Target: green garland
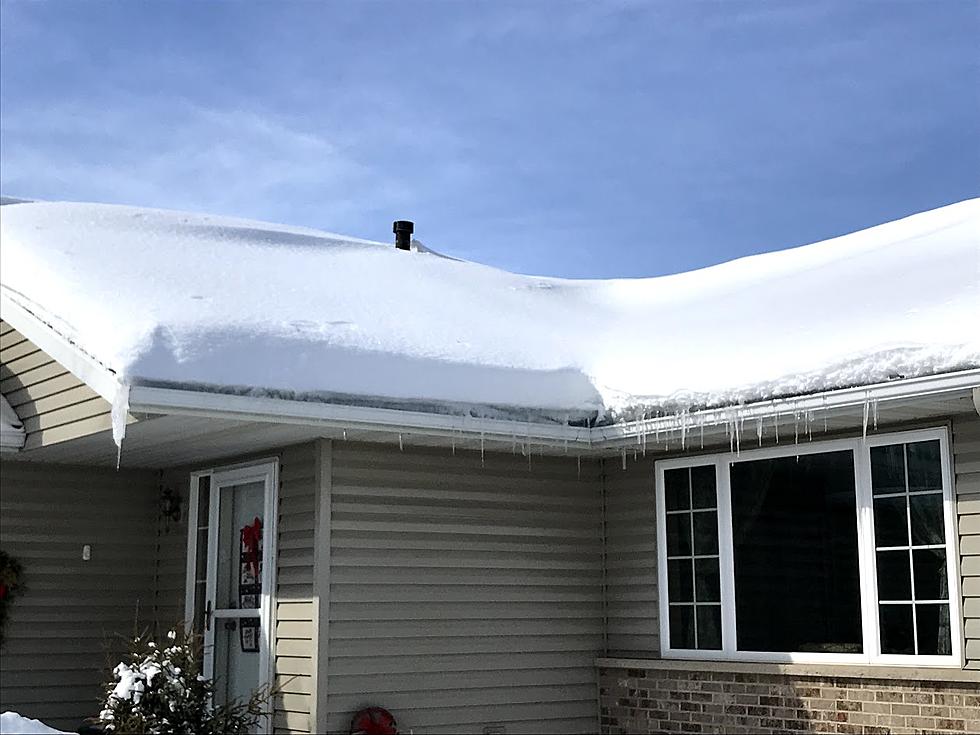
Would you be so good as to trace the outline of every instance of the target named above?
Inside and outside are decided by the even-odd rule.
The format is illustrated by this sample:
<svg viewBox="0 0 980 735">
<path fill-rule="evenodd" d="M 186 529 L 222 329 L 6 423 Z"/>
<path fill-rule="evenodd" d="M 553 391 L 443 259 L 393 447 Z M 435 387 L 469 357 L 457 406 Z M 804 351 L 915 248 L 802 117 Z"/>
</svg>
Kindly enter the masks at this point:
<svg viewBox="0 0 980 735">
<path fill-rule="evenodd" d="M 9 605 L 23 588 L 22 575 L 22 567 L 19 562 L 4 551 L 0 549 L 0 647 L 4 642 L 4 633 Z"/>
</svg>

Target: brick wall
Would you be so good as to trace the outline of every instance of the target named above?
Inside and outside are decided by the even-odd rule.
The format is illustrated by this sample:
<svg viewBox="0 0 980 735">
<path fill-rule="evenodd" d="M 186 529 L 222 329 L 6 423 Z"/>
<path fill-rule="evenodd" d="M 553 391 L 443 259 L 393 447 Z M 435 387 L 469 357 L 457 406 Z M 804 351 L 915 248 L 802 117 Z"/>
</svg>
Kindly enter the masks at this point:
<svg viewBox="0 0 980 735">
<path fill-rule="evenodd" d="M 695 670 L 691 669 L 627 668 L 599 668 L 600 730 L 603 734 L 677 732 L 708 733 L 777 733 L 786 732 L 863 733 L 980 733 L 980 681 L 889 680 L 858 677 L 744 673 Z"/>
</svg>

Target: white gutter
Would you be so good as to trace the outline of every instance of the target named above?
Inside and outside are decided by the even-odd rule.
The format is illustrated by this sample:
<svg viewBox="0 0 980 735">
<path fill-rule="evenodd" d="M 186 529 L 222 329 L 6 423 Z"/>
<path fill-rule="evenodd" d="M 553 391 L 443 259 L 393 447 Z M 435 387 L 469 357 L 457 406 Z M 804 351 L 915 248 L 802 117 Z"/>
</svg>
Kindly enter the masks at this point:
<svg viewBox="0 0 980 735">
<path fill-rule="evenodd" d="M 24 446 L 26 435 L 23 425 L 14 411 L 4 397 L 0 394 L 0 452 L 17 452 Z"/>
<path fill-rule="evenodd" d="M 635 422 L 592 428 L 592 440 L 594 448 L 611 448 L 634 444 L 637 437 L 680 430 L 690 430 L 702 427 L 729 425 L 736 421 L 745 421 L 782 415 L 816 413 L 858 407 L 863 408 L 896 400 L 906 400 L 924 396 L 937 397 L 945 394 L 962 393 L 968 395 L 971 390 L 976 401 L 980 383 L 980 368 L 951 373 L 892 381 L 865 386 L 827 391 L 810 395 L 771 400 L 735 406 L 719 407 L 696 412 L 676 414 Z"/>
<path fill-rule="evenodd" d="M 589 451 L 609 450 L 633 445 L 639 437 L 701 427 L 729 426 L 734 422 L 786 414 L 790 415 L 858 407 L 868 407 L 873 404 L 919 397 L 966 393 L 980 386 L 980 368 L 952 373 L 824 392 L 812 395 L 717 408 L 623 424 L 592 428 L 446 415 L 407 411 L 149 387 L 133 386 L 130 393 L 130 412 L 196 416 L 246 421 L 314 426 L 337 429 L 423 434 L 433 436 L 533 442 L 542 445 Z"/>
<path fill-rule="evenodd" d="M 368 431 L 412 433 L 448 437 L 482 437 L 497 440 L 531 440 L 535 443 L 554 446 L 575 445 L 581 447 L 590 447 L 590 430 L 584 427 L 457 416 L 398 410 L 203 392 L 140 386 L 131 386 L 129 398 L 129 413 L 154 413 L 195 416 L 246 421 L 313 426 Z"/>
</svg>

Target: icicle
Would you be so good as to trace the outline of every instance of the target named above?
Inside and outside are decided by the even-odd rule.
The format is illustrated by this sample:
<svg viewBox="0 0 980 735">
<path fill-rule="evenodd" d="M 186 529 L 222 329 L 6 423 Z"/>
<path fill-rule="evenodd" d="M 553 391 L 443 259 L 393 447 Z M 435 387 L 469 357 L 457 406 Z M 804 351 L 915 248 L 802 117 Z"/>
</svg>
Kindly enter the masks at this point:
<svg viewBox="0 0 980 735">
<path fill-rule="evenodd" d="M 757 418 L 756 425 L 756 431 L 758 443 L 760 447 L 762 446 L 763 430 L 762 417 Z"/>
<path fill-rule="evenodd" d="M 456 435 L 454 431 L 451 435 L 451 451 L 453 456 L 455 456 L 456 452 Z"/>
<path fill-rule="evenodd" d="M 480 443 L 481 463 L 481 467 L 485 467 L 485 439 L 484 432 L 481 431 L 480 436 Z"/>
<path fill-rule="evenodd" d="M 777 412 L 774 416 L 774 422 L 775 442 L 778 446 L 779 442 L 779 413 Z"/>
<path fill-rule="evenodd" d="M 581 479 L 581 456 L 577 454 L 577 475 L 578 479 Z"/>
<path fill-rule="evenodd" d="M 624 447 L 621 452 L 622 468 L 625 471 L 627 468 L 627 455 L 626 450 Z"/>
<path fill-rule="evenodd" d="M 347 435 L 347 430 L 345 429 L 344 428 L 342 434 L 344 442 L 345 440 L 346 442 L 348 438 Z"/>
<path fill-rule="evenodd" d="M 122 444 L 126 434 L 127 417 L 129 409 L 130 386 L 127 384 L 120 384 L 117 389 L 112 403 L 111 412 L 111 422 L 113 439 L 117 447 L 117 463 L 116 467 L 118 471 L 121 464 L 121 454 Z"/>
<path fill-rule="evenodd" d="M 812 423 L 813 419 L 811 410 L 807 410 L 805 413 L 805 422 L 806 430 L 808 441 L 812 441 Z"/>
<path fill-rule="evenodd" d="M 876 398 L 872 400 L 873 418 L 873 427 L 876 432 L 878 428 L 878 399 Z"/>
<path fill-rule="evenodd" d="M 794 444 L 798 444 L 799 434 L 799 412 L 796 410 L 794 410 Z"/>
<path fill-rule="evenodd" d="M 700 420 L 700 448 L 704 450 L 704 417 L 702 416 Z"/>
<path fill-rule="evenodd" d="M 740 442 L 741 428 L 740 424 L 741 420 L 737 415 L 734 420 L 735 442 L 736 452 L 736 456 L 740 456 Z"/>
<path fill-rule="evenodd" d="M 863 410 L 863 423 L 862 438 L 866 441 L 869 421 L 869 414 L 870 404 L 867 398 L 865 399 Z"/>
<path fill-rule="evenodd" d="M 680 417 L 681 429 L 681 448 L 683 452 L 686 448 L 686 435 L 687 431 L 686 418 L 685 412 L 682 412 Z"/>
<path fill-rule="evenodd" d="M 646 454 L 647 442 L 647 433 L 645 430 L 642 434 L 642 455 L 645 459 Z"/>
<path fill-rule="evenodd" d="M 404 451 L 403 441 L 403 437 L 401 433 L 399 433 L 398 437 L 399 443 L 399 447 L 400 451 Z"/>
<path fill-rule="evenodd" d="M 823 416 L 823 429 L 824 433 L 826 433 L 828 429 L 828 422 L 827 415 L 826 411 L 824 411 Z"/>
</svg>

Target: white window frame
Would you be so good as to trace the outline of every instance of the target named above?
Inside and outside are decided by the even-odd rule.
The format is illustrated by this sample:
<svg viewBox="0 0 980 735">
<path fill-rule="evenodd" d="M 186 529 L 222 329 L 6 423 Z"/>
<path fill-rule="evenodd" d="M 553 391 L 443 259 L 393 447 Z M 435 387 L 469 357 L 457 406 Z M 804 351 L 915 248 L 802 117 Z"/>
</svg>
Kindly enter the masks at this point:
<svg viewBox="0 0 980 735">
<path fill-rule="evenodd" d="M 963 621 L 958 570 L 958 546 L 952 464 L 948 428 L 941 427 L 881 434 L 862 438 L 828 440 L 742 451 L 688 456 L 658 461 L 655 466 L 656 484 L 656 515 L 658 550 L 659 624 L 662 654 L 663 658 L 821 664 L 874 664 L 878 665 L 963 668 Z M 863 654 L 805 652 L 738 651 L 736 637 L 737 625 L 735 605 L 733 541 L 731 505 L 730 465 L 737 462 L 827 453 L 842 450 L 852 450 L 854 460 L 858 548 L 863 644 Z M 875 568 L 875 550 L 870 461 L 870 447 L 911 442 L 936 440 L 940 443 L 950 619 L 951 655 L 901 655 L 881 653 L 878 626 L 878 597 Z M 670 647 L 666 541 L 666 521 L 664 472 L 671 469 L 714 465 L 716 481 L 722 606 L 722 650 L 675 649 Z"/>
</svg>

